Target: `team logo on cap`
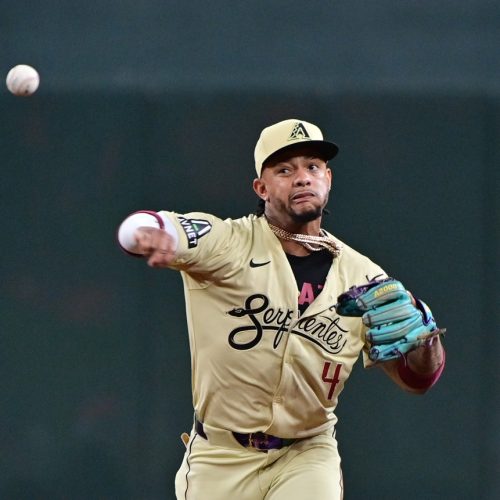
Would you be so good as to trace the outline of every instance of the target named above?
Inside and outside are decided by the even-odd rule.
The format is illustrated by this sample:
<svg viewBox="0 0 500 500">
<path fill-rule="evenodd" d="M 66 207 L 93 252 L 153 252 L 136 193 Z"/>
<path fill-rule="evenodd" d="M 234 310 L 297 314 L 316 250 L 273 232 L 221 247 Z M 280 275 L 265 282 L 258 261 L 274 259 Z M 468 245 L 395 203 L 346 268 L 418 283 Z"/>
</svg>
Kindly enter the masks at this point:
<svg viewBox="0 0 500 500">
<path fill-rule="evenodd" d="M 302 123 L 298 122 L 294 127 L 288 139 L 288 141 L 297 140 L 301 140 L 310 139 L 310 137 L 306 129 Z"/>
</svg>

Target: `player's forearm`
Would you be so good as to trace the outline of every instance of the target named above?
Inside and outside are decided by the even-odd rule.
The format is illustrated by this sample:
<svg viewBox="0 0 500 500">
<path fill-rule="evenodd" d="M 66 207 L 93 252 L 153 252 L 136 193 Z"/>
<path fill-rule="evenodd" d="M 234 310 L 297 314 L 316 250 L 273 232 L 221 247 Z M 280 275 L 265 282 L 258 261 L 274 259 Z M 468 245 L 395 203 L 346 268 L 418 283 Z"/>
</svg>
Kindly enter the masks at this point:
<svg viewBox="0 0 500 500">
<path fill-rule="evenodd" d="M 415 392 L 424 393 L 434 385 L 440 377 L 445 365 L 445 351 L 438 336 L 436 336 L 427 343 L 408 353 L 399 360 L 398 369 L 398 373 L 399 377 L 404 384 Z"/>
<path fill-rule="evenodd" d="M 414 373 L 425 376 L 436 372 L 441 367 L 444 362 L 444 349 L 438 336 L 429 339 L 428 343 L 408 353 L 406 357 L 408 368 L 412 370 Z"/>
</svg>

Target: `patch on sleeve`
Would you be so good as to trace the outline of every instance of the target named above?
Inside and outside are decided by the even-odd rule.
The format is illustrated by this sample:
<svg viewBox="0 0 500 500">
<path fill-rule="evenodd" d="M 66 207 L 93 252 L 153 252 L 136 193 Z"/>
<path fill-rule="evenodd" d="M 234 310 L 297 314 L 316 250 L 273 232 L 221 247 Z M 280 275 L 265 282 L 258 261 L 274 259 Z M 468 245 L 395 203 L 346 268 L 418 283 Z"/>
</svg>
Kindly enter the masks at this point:
<svg viewBox="0 0 500 500">
<path fill-rule="evenodd" d="M 210 232 L 212 228 L 211 222 L 201 219 L 188 219 L 179 216 L 178 219 L 186 235 L 188 242 L 188 248 L 195 248 L 198 244 L 198 240 L 202 237 Z"/>
</svg>

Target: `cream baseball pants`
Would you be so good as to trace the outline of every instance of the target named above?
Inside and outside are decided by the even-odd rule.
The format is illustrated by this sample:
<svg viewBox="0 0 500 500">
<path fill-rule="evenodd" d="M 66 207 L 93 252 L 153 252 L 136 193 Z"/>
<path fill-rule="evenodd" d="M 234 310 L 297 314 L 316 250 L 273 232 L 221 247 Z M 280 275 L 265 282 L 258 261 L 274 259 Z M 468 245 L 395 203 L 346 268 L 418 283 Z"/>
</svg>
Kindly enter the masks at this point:
<svg viewBox="0 0 500 500">
<path fill-rule="evenodd" d="M 230 432 L 204 425 L 208 441 L 192 430 L 182 464 L 175 478 L 176 499 L 182 500 L 341 500 L 343 496 L 342 474 L 336 440 L 332 435 L 332 431 L 309 438 L 298 440 L 288 447 L 264 452 L 241 446 Z"/>
</svg>

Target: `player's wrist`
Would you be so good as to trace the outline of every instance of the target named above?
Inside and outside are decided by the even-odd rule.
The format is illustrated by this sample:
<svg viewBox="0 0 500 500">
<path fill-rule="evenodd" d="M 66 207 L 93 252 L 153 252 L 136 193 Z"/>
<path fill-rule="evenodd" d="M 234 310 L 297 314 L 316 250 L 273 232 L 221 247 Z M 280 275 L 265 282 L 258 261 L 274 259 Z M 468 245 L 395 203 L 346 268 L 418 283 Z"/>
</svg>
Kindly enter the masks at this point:
<svg viewBox="0 0 500 500">
<path fill-rule="evenodd" d="M 430 389 L 439 379 L 444 369 L 446 357 L 445 351 L 441 346 L 441 360 L 434 369 L 429 373 L 418 372 L 410 366 L 408 357 L 413 353 L 409 352 L 401 356 L 398 365 L 398 373 L 401 380 L 408 386 L 414 389 L 423 390 Z M 418 350 L 427 350 L 433 347 L 429 345 L 422 345 Z"/>
</svg>

